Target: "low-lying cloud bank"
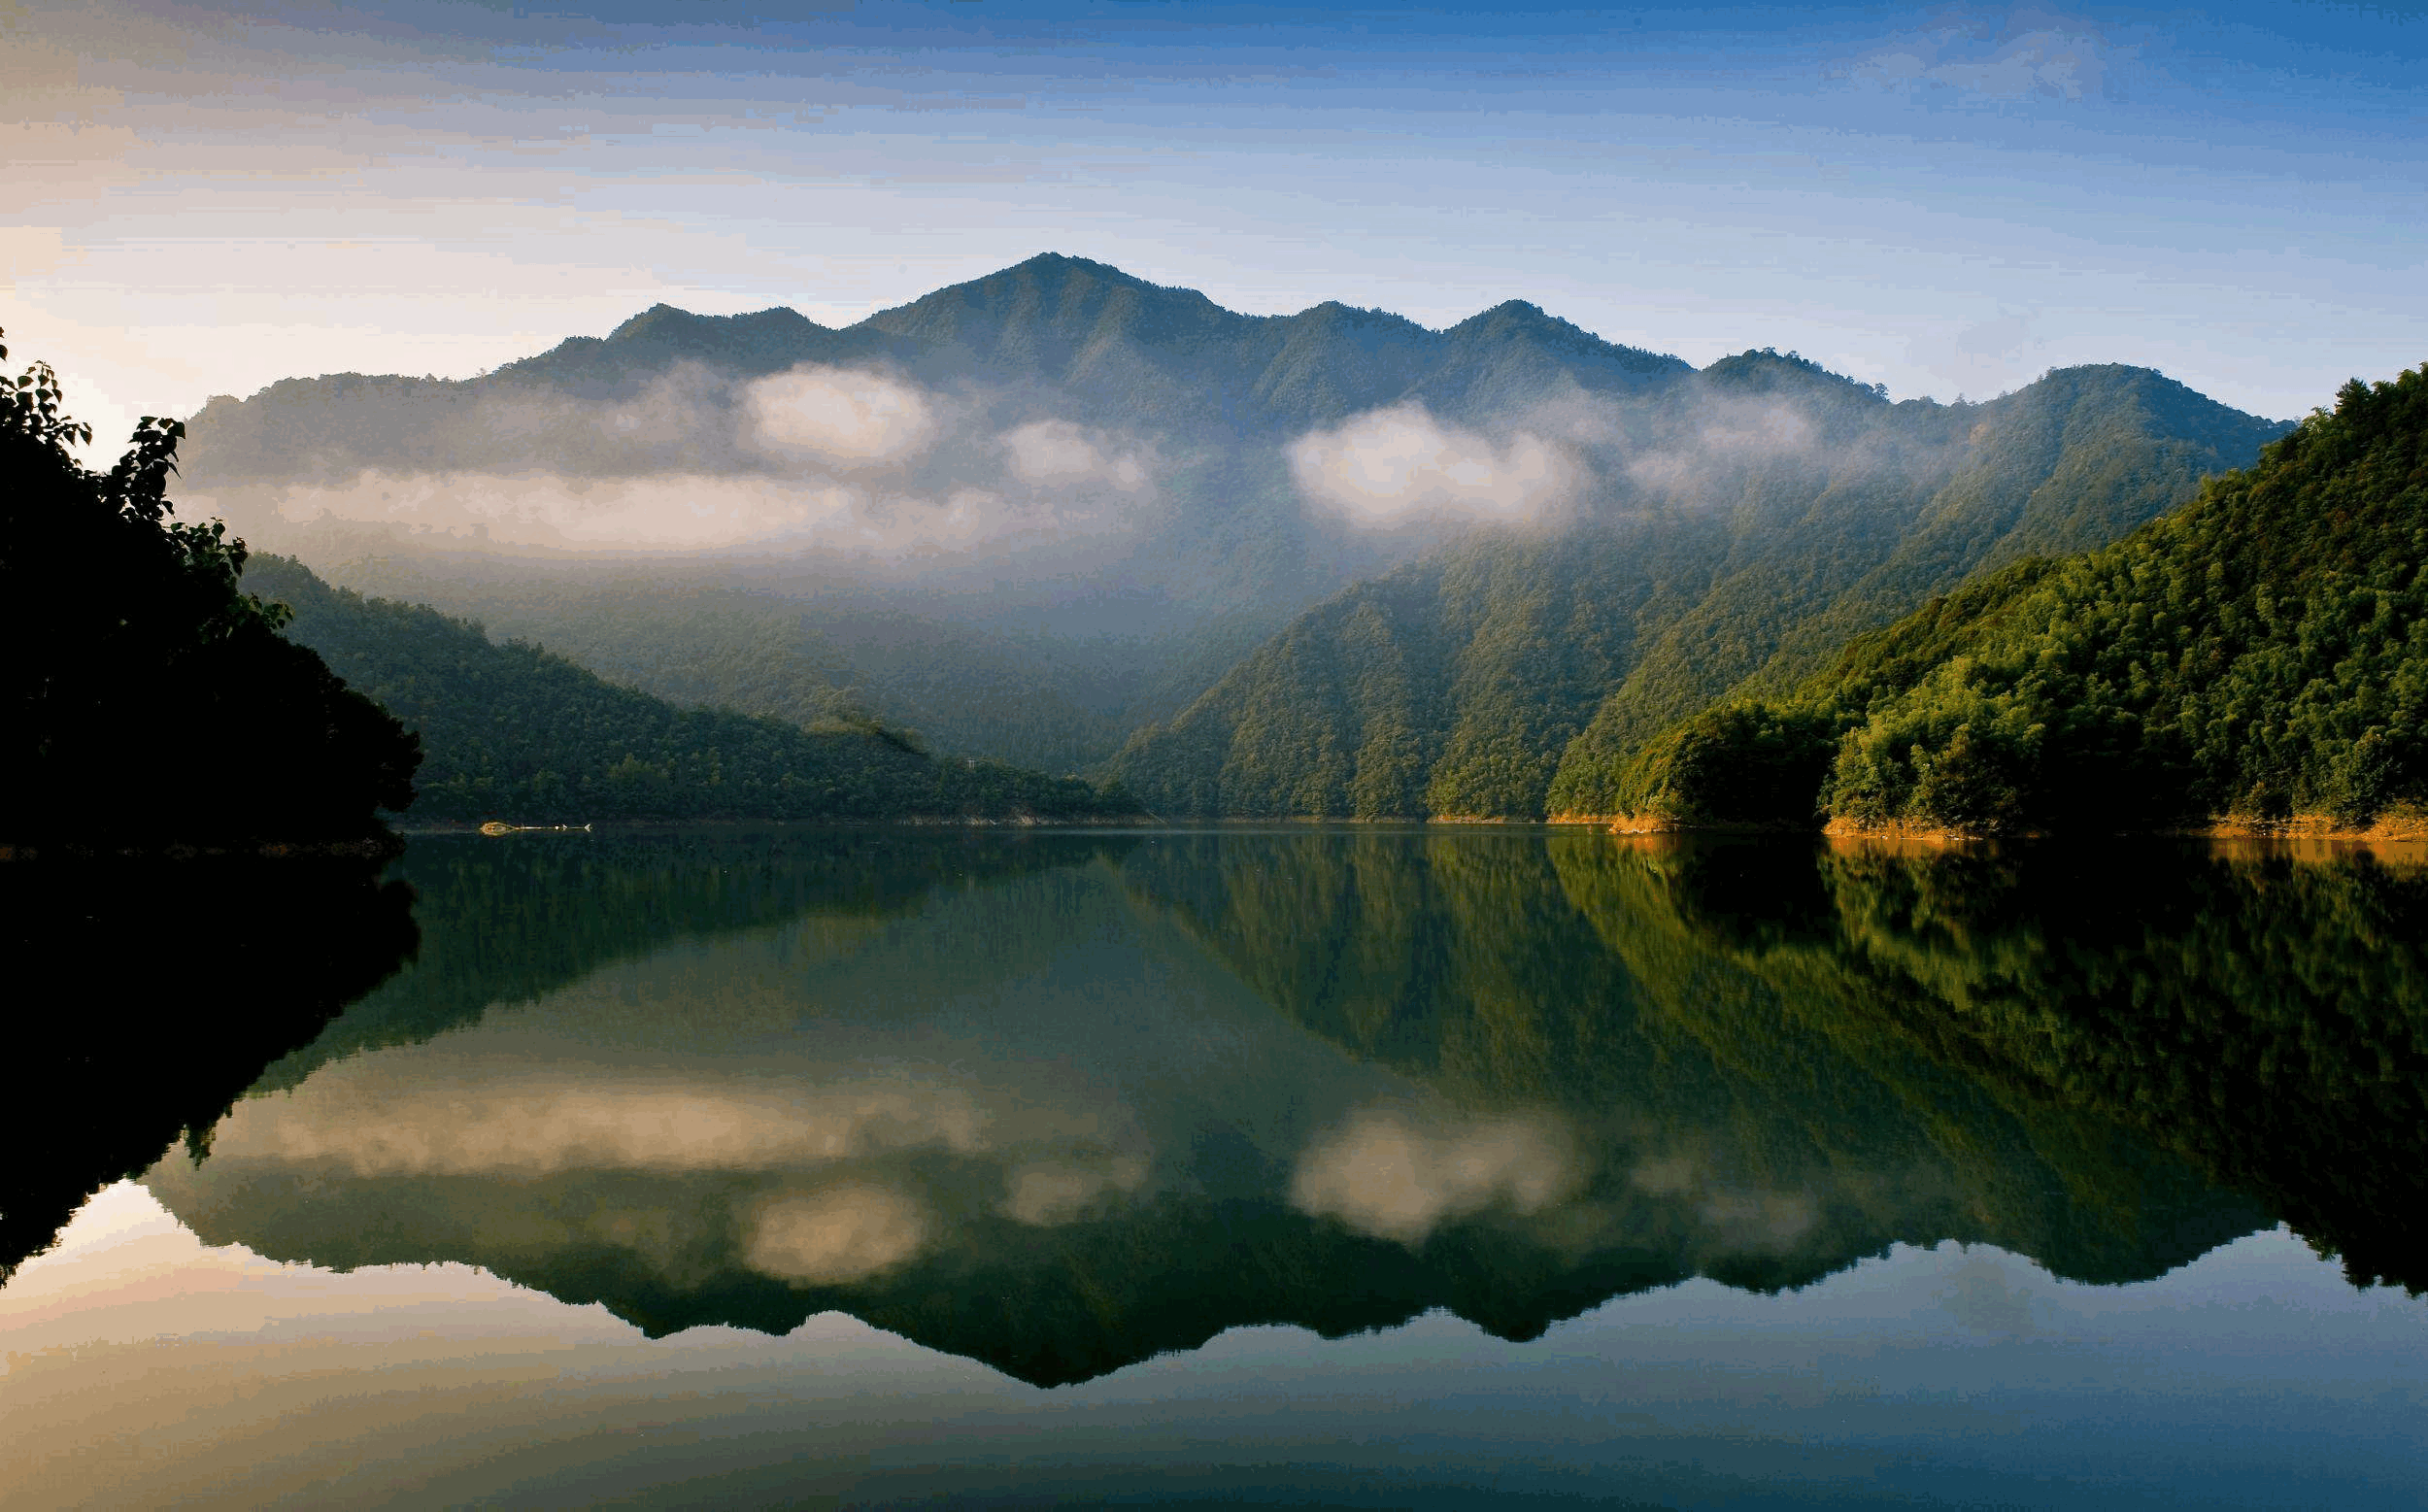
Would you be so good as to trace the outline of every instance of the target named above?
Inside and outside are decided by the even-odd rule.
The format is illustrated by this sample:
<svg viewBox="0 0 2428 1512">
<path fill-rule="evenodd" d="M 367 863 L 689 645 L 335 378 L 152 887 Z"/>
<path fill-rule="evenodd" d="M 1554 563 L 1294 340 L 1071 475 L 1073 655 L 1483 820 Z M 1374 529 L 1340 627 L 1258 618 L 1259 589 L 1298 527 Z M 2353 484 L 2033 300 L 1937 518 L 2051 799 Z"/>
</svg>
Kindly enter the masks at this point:
<svg viewBox="0 0 2428 1512">
<path fill-rule="evenodd" d="M 740 406 L 744 438 L 764 454 L 845 471 L 867 466 L 899 464 L 933 445 L 939 424 L 934 407 L 917 386 L 877 374 L 805 365 L 751 384 L 743 391 Z"/>
<path fill-rule="evenodd" d="M 296 528 L 320 522 L 354 524 L 458 544 L 581 552 L 681 552 L 756 546 L 877 558 L 916 557 L 1115 537 L 1141 525 L 1157 502 L 1157 456 L 1152 445 L 1056 417 L 997 420 L 983 396 L 939 392 L 888 373 L 810 365 L 745 382 L 682 362 L 624 398 L 588 399 L 550 389 L 496 387 L 446 398 L 441 408 L 398 425 L 397 439 L 352 442 L 353 466 L 289 457 L 253 483 L 243 465 L 216 466 L 207 427 L 188 512 L 220 515 L 259 544 L 275 547 Z"/>
<path fill-rule="evenodd" d="M 200 427 L 193 506 L 223 516 L 257 546 L 314 554 L 319 537 L 418 538 L 447 546 L 580 554 L 760 551 L 846 557 L 892 575 L 982 568 L 1015 554 L 1057 576 L 1120 557 L 1130 543 L 1193 512 L 1236 502 L 1209 436 L 1123 432 L 1046 412 L 1038 394 L 928 386 L 891 370 L 809 364 L 747 379 L 686 360 L 615 397 L 589 397 L 509 377 L 469 386 L 372 380 L 382 392 L 346 401 L 388 431 L 345 434 L 314 452 L 300 399 L 267 397 L 218 431 Z M 1877 394 L 1789 357 L 1638 391 L 1590 393 L 1575 384 L 1524 403 L 1447 416 L 1409 398 L 1283 441 L 1236 439 L 1256 454 L 1243 477 L 1279 463 L 1309 521 L 1416 547 L 1447 530 L 1478 525 L 1545 527 L 1654 508 L 1728 510 L 1796 471 L 1795 488 L 1942 476 L 1953 461 L 1951 432 L 1915 414 L 1892 425 Z"/>
<path fill-rule="evenodd" d="M 1902 435 L 1872 422 L 1888 414 L 1866 394 L 1815 382 L 1808 392 L 1746 392 L 1703 381 L 1647 395 L 1592 395 L 1577 389 L 1466 425 L 1450 423 L 1413 401 L 1369 411 L 1298 438 L 1286 449 L 1292 478 L 1310 513 L 1366 531 L 1434 525 L 1556 523 L 1604 511 L 1639 508 L 1727 509 L 1739 499 L 1755 476 L 1803 470 L 1815 489 L 1835 481 L 1892 477 L 1910 483 L 1950 465 L 1947 445 L 1925 435 Z"/>
</svg>

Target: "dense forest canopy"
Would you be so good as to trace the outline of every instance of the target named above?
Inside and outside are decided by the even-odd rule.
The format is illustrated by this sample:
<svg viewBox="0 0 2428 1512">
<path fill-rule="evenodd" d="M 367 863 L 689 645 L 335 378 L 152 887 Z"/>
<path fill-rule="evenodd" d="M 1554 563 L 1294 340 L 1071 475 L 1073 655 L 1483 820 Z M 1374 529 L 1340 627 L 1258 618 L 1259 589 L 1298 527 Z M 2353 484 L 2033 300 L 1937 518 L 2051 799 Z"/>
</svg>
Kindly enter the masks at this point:
<svg viewBox="0 0 2428 1512">
<path fill-rule="evenodd" d="M 418 733 L 426 755 L 416 817 L 426 820 L 569 823 L 623 820 L 1096 819 L 1135 815 L 1139 807 L 1126 795 L 993 762 L 937 758 L 895 732 L 865 721 L 811 730 L 782 720 L 677 706 L 617 685 L 529 643 L 493 644 L 480 626 L 422 608 L 333 588 L 292 559 L 261 555 L 247 566 L 247 585 L 292 613 L 287 634 L 317 652 Z"/>
<path fill-rule="evenodd" d="M 341 681 L 315 653 L 279 633 L 285 612 L 238 588 L 248 551 L 219 525 L 180 522 L 166 494 L 184 426 L 147 417 L 109 474 L 86 471 L 68 449 L 91 433 L 64 414 L 59 384 L 44 363 L 12 380 L 0 380 L 0 606 L 9 652 L 0 674 L 0 842 L 129 844 L 349 841 L 380 833 L 379 811 L 410 804 L 418 745 L 393 718 Z"/>
<path fill-rule="evenodd" d="M 1781 696 L 1735 699 L 1700 715 L 1643 754 L 1622 775 L 1615 808 L 1673 822 L 1896 824 L 1973 831 L 2165 826 L 2218 818 L 2269 823 L 2310 815 L 2348 828 L 2419 818 L 2428 801 L 2428 367 L 2381 384 L 2355 382 L 2250 466 L 2209 481 L 2195 502 L 2107 549 L 2072 557 L 2022 561 L 1850 645 L 1833 666 Z"/>
</svg>

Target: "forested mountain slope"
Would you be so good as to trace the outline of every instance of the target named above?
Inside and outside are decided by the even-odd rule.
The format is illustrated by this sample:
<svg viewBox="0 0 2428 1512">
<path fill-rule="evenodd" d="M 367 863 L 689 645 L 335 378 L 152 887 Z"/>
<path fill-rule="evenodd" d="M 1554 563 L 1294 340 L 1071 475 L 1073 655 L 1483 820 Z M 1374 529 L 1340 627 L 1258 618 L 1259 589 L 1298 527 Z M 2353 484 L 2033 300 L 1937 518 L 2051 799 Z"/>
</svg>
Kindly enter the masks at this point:
<svg viewBox="0 0 2428 1512">
<path fill-rule="evenodd" d="M 673 706 L 660 698 L 613 685 L 534 645 L 491 643 L 480 627 L 422 608 L 332 588 L 291 558 L 256 557 L 246 567 L 246 589 L 294 611 L 286 633 L 420 735 L 424 755 L 412 814 L 418 822 L 503 820 L 524 823 L 694 819 L 876 820 L 918 818 L 1104 818 L 1135 814 L 1136 804 L 1076 781 L 1057 780 L 991 762 L 940 761 L 878 725 L 811 730 L 778 720 Z"/>
<path fill-rule="evenodd" d="M 1553 529 L 1484 532 L 1337 596 L 1301 617 L 1169 722 L 1132 737 L 1113 768 L 1159 812 L 1540 819 L 1548 812 L 1609 812 L 1617 773 L 1644 741 L 1745 679 L 1783 680 L 1811 667 L 1848 634 L 1885 622 L 1977 569 L 2038 551 L 2101 545 L 2192 494 L 2201 476 L 2248 460 L 2281 426 L 2220 406 L 2146 369 L 2071 368 L 1986 405 L 1902 404 L 1794 357 L 1756 353 L 1730 359 L 1619 414 L 1608 447 L 1633 485 L 1636 507 Z"/>
<path fill-rule="evenodd" d="M 1833 666 L 1783 696 L 1734 700 L 1699 716 L 1633 761 L 1614 784 L 1617 809 L 1670 821 L 1916 825 L 1979 832 L 2163 826 L 2216 818 L 2271 823 L 2310 815 L 2344 827 L 2419 821 L 2428 805 L 2428 367 L 2386 383 L 2346 385 L 2333 413 L 2316 414 L 2247 468 L 2209 481 L 2195 501 L 2102 552 L 2020 562 L 1848 647 Z"/>
</svg>

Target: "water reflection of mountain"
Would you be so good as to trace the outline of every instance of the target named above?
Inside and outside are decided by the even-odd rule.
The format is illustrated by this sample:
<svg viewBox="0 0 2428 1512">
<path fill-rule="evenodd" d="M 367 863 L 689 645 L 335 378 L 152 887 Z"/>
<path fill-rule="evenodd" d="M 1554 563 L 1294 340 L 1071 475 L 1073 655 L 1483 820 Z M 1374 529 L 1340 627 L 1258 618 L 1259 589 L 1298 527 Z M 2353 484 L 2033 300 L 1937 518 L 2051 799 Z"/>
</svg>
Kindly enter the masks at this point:
<svg viewBox="0 0 2428 1512">
<path fill-rule="evenodd" d="M 0 1278 L 49 1242 L 75 1208 L 103 1184 L 142 1171 L 184 1133 L 199 1141 L 270 1061 L 307 1040 L 409 957 L 417 938 L 406 889 L 380 881 L 377 862 L 337 859 L 110 857 L 0 861 L 0 926 L 13 980 L 8 1040 L 14 1073 L 0 1110 L 0 1145 L 13 1153 L 0 1175 Z"/>
<path fill-rule="evenodd" d="M 2342 1256 L 2351 1280 L 2428 1288 L 2428 856 L 2382 859 L 2367 851 L 2298 858 L 2284 846 L 2200 847 L 2163 844 L 1954 852 L 1849 845 L 1824 855 L 1797 904 L 1780 906 L 1776 859 L 1756 847 L 1702 845 L 1644 852 L 1635 862 L 1640 883 L 1668 896 L 1685 933 L 1769 985 L 1778 1002 L 1856 1056 L 1867 1043 L 1915 1044 L 1936 1063 L 1960 1067 L 2000 1103 L 2019 1110 L 2056 1106 L 2134 1131 L 2265 1205 L 2322 1251 Z"/>
<path fill-rule="evenodd" d="M 1081 1379 L 1245 1323 L 1286 1322 L 1340 1333 L 1441 1307 L 1518 1338 L 1614 1294 L 1702 1274 L 1758 1289 L 1802 1284 L 1897 1241 L 1993 1241 L 2083 1280 L 2146 1278 L 2295 1208 L 2195 1132 L 2190 1095 L 2146 1118 L 1975 1028 L 1987 1001 L 2024 1025 L 2034 991 L 2134 994 L 2157 941 L 2209 939 L 2198 916 L 2256 886 L 2323 950 L 2352 943 L 2330 895 L 2403 910 L 2383 872 L 2286 887 L 2278 871 L 2177 869 L 2224 890 L 2170 904 L 2161 865 L 2140 877 L 2141 934 L 2029 930 L 2031 863 L 1970 884 L 1928 863 L 1727 846 L 1646 851 L 1601 836 L 1362 832 L 1032 841 L 1028 847 L 887 837 L 775 852 L 723 883 L 662 888 L 591 852 L 587 875 L 452 882 L 463 906 L 433 907 L 446 867 L 487 864 L 484 852 L 423 852 L 425 963 L 463 960 L 429 980 L 527 983 L 516 994 L 457 984 L 407 1000 L 402 976 L 323 1039 L 219 1125 L 209 1160 L 163 1162 L 152 1189 L 205 1238 L 333 1266 L 457 1259 L 663 1331 L 714 1322 L 781 1331 L 828 1307 L 1038 1383 Z M 2266 1032 L 2302 1036 L 2316 973 L 2252 944 L 2259 997 L 2240 1041 L 2082 1018 L 2060 1044 L 2064 1066 L 2150 1055 L 2248 1057 Z M 2335 1146 L 2334 1109 L 2318 1104 L 2310 1152 Z M 2353 965 L 2354 990 L 2395 979 Z M 2177 995 L 2223 989 L 2195 971 Z"/>
</svg>

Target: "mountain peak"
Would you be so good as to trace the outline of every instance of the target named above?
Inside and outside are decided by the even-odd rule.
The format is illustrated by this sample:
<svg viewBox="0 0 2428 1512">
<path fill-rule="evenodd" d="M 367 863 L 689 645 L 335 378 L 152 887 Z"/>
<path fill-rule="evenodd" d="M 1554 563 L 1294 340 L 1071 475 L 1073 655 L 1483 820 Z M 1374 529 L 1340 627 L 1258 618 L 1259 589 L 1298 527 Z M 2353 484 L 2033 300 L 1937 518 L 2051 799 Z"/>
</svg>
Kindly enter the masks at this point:
<svg viewBox="0 0 2428 1512">
<path fill-rule="evenodd" d="M 1144 286 L 1157 286 L 1113 265 L 1058 252 L 1039 252 L 990 277 L 1025 272 L 1064 274 L 1082 272 Z"/>
<path fill-rule="evenodd" d="M 1807 390 L 1835 390 L 1886 402 L 1885 388 L 1834 372 L 1818 362 L 1792 351 L 1784 353 L 1770 348 L 1753 349 L 1718 359 L 1701 371 L 1705 379 L 1760 392 L 1772 392 L 1786 387 Z"/>
<path fill-rule="evenodd" d="M 1197 290 L 1156 284 L 1109 264 L 1050 251 L 978 278 L 948 286 L 901 308 L 914 309 L 937 300 L 965 300 L 974 295 L 992 295 L 1006 289 L 1034 288 L 1058 293 L 1076 286 L 1123 289 L 1143 295 L 1211 307 L 1213 302 Z"/>
<path fill-rule="evenodd" d="M 1507 335 L 1524 332 L 1569 333 L 1591 339 L 1590 335 L 1570 322 L 1549 315 L 1538 306 L 1529 301 L 1510 299 L 1485 310 L 1451 327 L 1446 334 L 1454 338 Z"/>
<path fill-rule="evenodd" d="M 660 301 L 618 325 L 606 339 L 611 342 L 662 340 L 703 335 L 753 342 L 801 335 L 825 329 L 789 307 L 779 306 L 760 311 L 725 316 L 703 316 Z"/>
</svg>

